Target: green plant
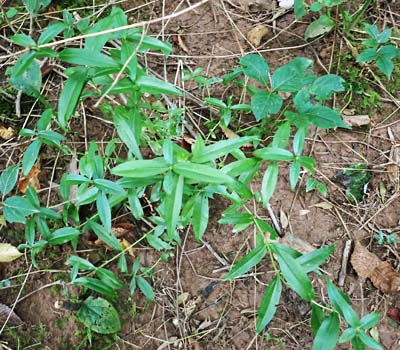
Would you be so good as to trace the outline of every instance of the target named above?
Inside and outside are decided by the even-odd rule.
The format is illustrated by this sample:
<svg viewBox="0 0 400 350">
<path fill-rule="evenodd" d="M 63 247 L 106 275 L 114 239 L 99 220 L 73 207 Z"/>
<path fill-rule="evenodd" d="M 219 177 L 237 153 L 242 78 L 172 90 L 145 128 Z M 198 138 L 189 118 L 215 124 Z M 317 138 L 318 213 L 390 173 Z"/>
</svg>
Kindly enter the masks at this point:
<svg viewBox="0 0 400 350">
<path fill-rule="evenodd" d="M 25 47 L 23 54 L 8 72 L 10 84 L 24 93 L 36 97 L 46 109 L 34 128 L 21 131 L 23 137 L 33 137 L 21 164 L 23 173 L 27 174 L 35 162 L 42 145 L 59 148 L 67 155 L 73 154 L 63 143 L 66 137 L 52 129 L 59 128 L 67 134 L 78 105 L 88 97 L 95 97 L 100 103 L 106 95 L 123 94 L 127 103 L 116 107 L 104 104 L 102 109 L 112 118 L 119 140 L 126 146 L 127 156 L 123 159 L 114 155 L 116 140 L 109 143 L 102 155 L 95 142 L 91 142 L 87 151 L 79 158 L 79 174 L 66 174 L 61 178 L 60 193 L 65 202 L 63 215 L 42 206 L 34 189 L 29 187 L 25 196 L 10 196 L 2 203 L 5 221 L 25 223 L 25 242 L 19 249 L 30 249 L 34 265 L 36 254 L 50 246 L 71 242 L 75 251 L 82 232 L 91 231 L 112 250 L 113 257 L 98 266 L 77 255 L 68 256 L 71 283 L 114 299 L 125 286 L 125 277 L 130 279 L 129 287 L 132 295 L 137 287 L 148 300 L 153 301 L 155 296 L 151 283 L 153 267 L 141 267 L 138 258 L 129 269 L 126 253 L 130 247 L 144 241 L 160 253 L 160 261 L 166 259 L 181 241 L 180 231 L 191 225 L 196 240 L 201 241 L 209 223 L 209 201 L 218 194 L 231 202 L 219 222 L 234 225 L 234 233 L 252 226 L 256 233 L 256 247 L 235 264 L 224 279 L 229 280 L 240 277 L 268 256 L 274 267 L 275 275 L 267 288 L 258 313 L 257 333 L 261 333 L 275 314 L 282 290 L 286 285 L 311 304 L 313 310 L 311 327 L 316 335 L 313 348 L 333 349 L 339 339 L 339 315 L 350 327 L 339 340 L 350 341 L 360 350 L 361 343 L 380 348 L 364 333 L 378 320 L 379 314 L 372 314 L 359 320 L 345 295 L 328 280 L 327 287 L 331 305 L 319 304 L 308 273 L 319 273 L 319 266 L 325 262 L 335 246 L 324 247 L 304 255 L 286 246 L 276 243 L 277 232 L 246 203 L 251 199 L 267 207 L 278 182 L 280 162 L 289 163 L 289 180 L 291 188 L 295 189 L 301 174 L 308 174 L 306 191 L 317 189 L 326 196 L 326 187 L 312 177 L 315 171 L 315 159 L 302 154 L 310 126 L 326 129 L 338 127 L 347 128 L 338 111 L 329 104 L 332 95 L 344 91 L 344 79 L 334 74 L 316 76 L 312 70 L 313 61 L 299 56 L 270 73 L 268 62 L 261 56 L 253 54 L 242 57 L 238 68 L 224 77 L 223 84 L 234 82 L 245 87 L 250 97 L 250 103 L 233 104 L 233 99 L 229 97 L 226 102 L 209 96 L 204 101 L 218 110 L 221 126 L 229 126 L 234 111 L 252 111 L 258 127 L 269 124 L 273 134 L 272 142 L 265 147 L 256 136 L 245 136 L 210 142 L 199 135 L 189 151 L 177 143 L 183 121 L 181 109 L 169 109 L 149 101 L 149 94 L 161 99 L 165 95 L 182 96 L 183 92 L 173 85 L 152 76 L 140 62 L 139 53 L 149 50 L 157 50 L 168 56 L 172 45 L 147 36 L 140 29 L 118 30 L 128 22 L 125 13 L 114 7 L 110 15 L 93 23 L 87 18 L 76 22 L 66 10 L 62 20 L 49 24 L 36 41 L 27 34 L 17 34 L 11 38 L 17 44 Z M 119 315 L 107 300 L 90 296 L 82 305 L 77 317 L 91 332 L 114 333 L 120 329 Z M 146 218 L 151 229 L 128 248 L 122 246 L 112 232 L 112 212 L 124 204 L 138 222 L 146 216 L 143 199 L 152 204 L 152 212 Z M 64 71 L 67 77 L 55 111 L 41 93 L 42 77 L 37 58 L 54 58 L 71 65 Z M 60 52 L 49 47 L 52 40 L 62 34 L 68 38 L 77 31 L 84 40 L 81 48 L 63 48 Z M 4 199 L 16 185 L 19 163 L 6 169 L 0 177 L 0 190 Z M 206 88 L 222 79 L 207 79 L 198 69 L 187 76 Z M 260 193 L 254 193 L 249 186 L 262 165 L 266 165 Z M 97 210 L 86 218 L 79 218 L 77 207 L 94 203 Z M 29 2 L 27 6 L 32 17 L 47 1 Z M 49 219 L 70 224 L 53 231 L 48 225 Z M 120 274 L 105 267 L 115 259 Z M 106 43 L 118 40 L 120 47 L 106 50 Z M 251 144 L 256 149 L 251 153 L 245 153 L 241 147 Z M 152 156 L 143 156 L 142 149 L 148 145 Z M 324 6 L 336 6 L 339 2 L 324 0 Z M 70 198 L 72 186 L 77 186 L 76 198 Z M 225 165 L 220 159 L 232 156 L 233 161 Z M 159 114 L 166 114 L 168 122 L 160 122 Z M 285 102 L 281 96 L 282 92 L 290 96 Z"/>
<path fill-rule="evenodd" d="M 376 240 L 378 244 L 383 245 L 383 244 L 387 244 L 391 245 L 392 244 L 396 244 L 398 240 L 397 234 L 395 233 L 386 233 L 382 231 L 380 231 L 374 235 L 374 239 Z"/>
<path fill-rule="evenodd" d="M 380 71 L 390 80 L 394 67 L 394 63 L 400 59 L 400 50 L 394 45 L 384 45 L 390 41 L 392 30 L 387 28 L 380 33 L 376 25 L 365 24 L 365 30 L 369 37 L 363 41 L 363 44 L 366 49 L 362 51 L 357 59 L 357 62 L 367 63 L 374 62 Z"/>
</svg>

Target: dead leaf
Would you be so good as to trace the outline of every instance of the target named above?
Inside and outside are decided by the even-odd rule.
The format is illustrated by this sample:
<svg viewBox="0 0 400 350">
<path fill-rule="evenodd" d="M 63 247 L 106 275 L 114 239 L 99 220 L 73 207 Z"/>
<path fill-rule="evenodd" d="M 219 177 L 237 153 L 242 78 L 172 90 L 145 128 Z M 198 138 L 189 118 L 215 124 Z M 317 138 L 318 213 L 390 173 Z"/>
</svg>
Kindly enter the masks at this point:
<svg viewBox="0 0 400 350">
<path fill-rule="evenodd" d="M 279 239 L 279 242 L 288 246 L 304 254 L 314 251 L 315 249 L 313 246 L 301 238 L 291 233 L 287 233 L 283 238 Z"/>
<path fill-rule="evenodd" d="M 179 34 L 177 36 L 178 40 L 178 44 L 185 53 L 189 54 L 190 52 L 189 48 L 187 47 L 182 38 Z"/>
<path fill-rule="evenodd" d="M 285 229 L 288 227 L 289 223 L 289 221 L 287 215 L 285 213 L 281 208 L 280 210 L 280 220 L 282 228 Z"/>
<path fill-rule="evenodd" d="M 247 38 L 251 44 L 255 46 L 256 47 L 260 46 L 261 42 L 263 37 L 269 33 L 269 29 L 265 26 L 261 24 L 260 24 L 256 26 L 247 33 Z"/>
<path fill-rule="evenodd" d="M 303 210 L 299 210 L 299 216 L 304 216 L 310 213 L 310 210 L 306 209 L 301 209 Z"/>
<path fill-rule="evenodd" d="M 368 115 L 342 115 L 344 122 L 350 126 L 354 127 L 358 127 L 368 125 L 370 124 L 370 119 Z"/>
<path fill-rule="evenodd" d="M 40 170 L 38 166 L 34 165 L 30 171 L 27 175 L 27 176 L 23 177 L 18 181 L 17 190 L 19 192 L 25 194 L 28 187 L 33 187 L 36 191 L 40 190 L 40 183 L 38 177 L 39 173 L 40 175 Z"/>
<path fill-rule="evenodd" d="M 10 244 L 6 243 L 0 243 L 0 262 L 10 262 L 18 258 L 22 255 L 23 255 L 17 248 Z"/>
<path fill-rule="evenodd" d="M 327 202 L 324 201 L 324 202 L 317 203 L 310 206 L 311 207 L 315 207 L 327 210 L 329 210 L 333 208 L 333 205 L 331 203 Z"/>
<path fill-rule="evenodd" d="M 351 258 L 351 262 L 353 267 L 359 276 L 363 278 L 369 278 L 375 287 L 387 294 L 400 291 L 400 274 L 394 270 L 390 263 L 381 260 L 373 253 L 369 252 L 367 248 L 363 247 L 359 241 L 356 241 L 354 251 Z"/>
<path fill-rule="evenodd" d="M 178 305 L 181 305 L 186 303 L 190 296 L 191 295 L 187 292 L 183 292 L 185 293 L 180 294 L 177 299 Z"/>
<path fill-rule="evenodd" d="M 400 179 L 400 170 L 398 164 L 400 164 L 400 144 L 394 144 L 396 145 L 392 145 L 390 153 L 390 158 L 393 163 L 389 164 L 387 168 L 388 175 L 390 182 L 394 185 L 395 189 L 399 187 Z"/>
<path fill-rule="evenodd" d="M 132 256 L 135 256 L 135 249 L 129 241 L 124 238 L 120 239 L 119 240 L 120 244 L 123 249 L 123 250 L 127 249 L 128 254 Z"/>
<path fill-rule="evenodd" d="M 6 320 L 9 314 L 11 313 L 10 318 L 9 316 L 8 322 L 7 324 L 14 327 L 22 324 L 23 322 L 20 318 L 11 308 L 4 304 L 1 304 L 0 302 L 0 323 L 3 324 Z"/>
<path fill-rule="evenodd" d="M 10 127 L 6 128 L 6 127 L 0 125 L 0 138 L 7 140 L 11 139 L 16 134 L 15 130 Z"/>
</svg>

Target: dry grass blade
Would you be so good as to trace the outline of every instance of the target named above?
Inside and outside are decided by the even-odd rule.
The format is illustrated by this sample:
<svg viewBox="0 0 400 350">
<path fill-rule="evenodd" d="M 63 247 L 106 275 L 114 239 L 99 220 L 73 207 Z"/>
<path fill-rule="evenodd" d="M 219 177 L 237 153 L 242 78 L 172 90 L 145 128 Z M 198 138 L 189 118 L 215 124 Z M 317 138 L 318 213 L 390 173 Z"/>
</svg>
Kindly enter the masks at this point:
<svg viewBox="0 0 400 350">
<path fill-rule="evenodd" d="M 370 252 L 357 241 L 351 259 L 352 266 L 360 277 L 370 279 L 374 286 L 383 292 L 388 294 L 400 291 L 400 274 L 394 270 L 392 266 L 388 262 L 380 260 L 376 255 Z"/>
</svg>

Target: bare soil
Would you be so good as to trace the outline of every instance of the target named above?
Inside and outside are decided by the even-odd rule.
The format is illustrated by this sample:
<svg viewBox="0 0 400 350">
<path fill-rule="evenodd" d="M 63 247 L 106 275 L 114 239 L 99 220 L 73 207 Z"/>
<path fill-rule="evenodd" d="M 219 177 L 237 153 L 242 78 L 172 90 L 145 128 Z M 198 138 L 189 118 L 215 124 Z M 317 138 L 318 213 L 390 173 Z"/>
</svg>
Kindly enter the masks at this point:
<svg viewBox="0 0 400 350">
<path fill-rule="evenodd" d="M 150 303 L 137 292 L 132 296 L 123 291 L 116 302 L 124 327 L 117 337 L 93 336 L 92 345 L 82 344 L 80 349 L 202 349 L 240 350 L 247 349 L 296 350 L 311 349 L 310 308 L 293 292 L 285 290 L 276 316 L 263 335 L 255 336 L 256 313 L 266 286 L 274 270 L 267 262 L 253 274 L 230 283 L 220 281 L 228 269 L 220 260 L 231 264 L 254 246 L 254 234 L 250 229 L 234 235 L 231 227 L 217 223 L 227 205 L 222 198 L 211 201 L 211 219 L 202 243 L 195 242 L 191 232 L 182 232 L 183 243 L 169 262 L 157 264 L 154 273 L 155 303 Z M 363 110 L 372 119 L 368 127 L 331 131 L 311 130 L 305 151 L 316 159 L 319 180 L 328 186 L 328 197 L 324 198 L 316 192 L 306 193 L 303 179 L 294 193 L 290 189 L 287 169 L 282 166 L 280 179 L 271 206 L 286 235 L 295 235 L 301 248 L 310 244 L 313 248 L 335 243 L 338 247 L 323 269 L 332 280 L 337 281 L 342 262 L 342 252 L 346 240 L 360 240 L 382 259 L 389 261 L 397 270 L 400 262 L 398 245 L 378 245 L 372 238 L 377 231 L 398 232 L 400 228 L 400 205 L 398 184 L 388 172 L 390 149 L 400 142 L 399 93 L 396 102 L 382 102 L 379 109 Z M 219 1 L 215 0 L 179 17 L 148 27 L 149 33 L 174 43 L 174 52 L 167 60 L 155 54 L 146 55 L 147 64 L 154 72 L 184 86 L 194 96 L 186 99 L 187 118 L 196 132 L 210 116 L 205 108 L 198 111 L 196 98 L 203 98 L 207 94 L 180 80 L 182 70 L 204 67 L 208 77 L 221 76 L 233 69 L 242 55 L 248 52 L 261 52 L 273 70 L 297 55 L 314 59 L 316 73 L 336 72 L 333 62 L 346 49 L 339 33 L 333 32 L 309 44 L 303 40 L 304 31 L 311 17 L 297 23 L 291 10 L 272 20 L 277 11 L 276 7 L 251 5 L 249 13 L 236 1 Z M 1 279 L 12 278 L 12 287 L 0 289 L 0 303 L 12 305 L 23 285 L 21 296 L 34 293 L 16 305 L 15 310 L 24 322 L 22 326 L 6 330 L 3 341 L 12 349 L 69 349 L 80 344 L 84 336 L 83 326 L 75 320 L 73 312 L 61 304 L 80 292 L 75 288 L 67 288 L 69 295 L 55 282 L 61 278 L 67 281 L 65 259 L 69 252 L 64 246 L 43 259 L 43 270 L 30 273 L 24 281 L 29 265 L 27 260 L 1 267 Z M 400 350 L 400 327 L 386 314 L 390 308 L 400 307 L 398 295 L 384 295 L 368 281 L 360 280 L 349 263 L 344 287 L 357 311 L 362 314 L 378 310 L 383 316 L 376 330 L 386 350 Z M 99 112 L 86 105 L 86 124 L 76 119 L 71 143 L 80 151 L 85 150 L 87 140 L 96 140 L 100 146 L 114 134 L 111 126 L 103 121 Z M 367 162 L 373 174 L 363 201 L 356 205 L 345 196 L 343 186 L 335 179 L 338 171 L 358 162 Z M 160 17 L 183 9 L 198 1 L 151 1 L 129 0 L 119 3 L 129 14 L 130 21 Z M 57 182 L 68 164 L 68 159 L 56 159 L 51 153 L 41 175 L 42 188 L 48 188 L 50 181 Z M 392 26 L 398 26 L 400 9 L 396 3 L 379 2 L 375 10 L 367 14 L 371 20 L 380 20 L 381 13 L 392 13 L 388 20 Z M 247 33 L 258 24 L 265 24 L 270 29 L 257 49 L 246 40 Z M 158 261 L 159 254 L 144 245 L 134 251 L 147 267 Z M 16 225 L 1 232 L 4 241 L 19 244 L 23 238 L 21 227 Z M 100 247 L 80 247 L 83 254 L 92 258 L 113 256 Z M 232 92 L 219 84 L 211 88 L 211 96 L 226 98 Z M 20 154 L 0 145 L 2 162 L 11 156 L 17 158 Z M 326 296 L 322 282 L 326 277 L 313 275 L 314 287 Z M 270 215 L 265 208 L 257 208 L 257 213 L 272 224 Z M 255 191 L 260 188 L 261 177 L 251 185 Z M 60 79 L 55 74 L 49 77 L 51 85 Z M 335 100 L 337 108 L 343 107 L 346 100 Z M 392 142 L 387 134 L 389 126 L 396 140 Z M 133 235 L 140 236 L 142 227 L 136 227 Z M 54 192 L 44 192 L 44 200 Z M 389 98 L 383 91 L 378 90 L 382 97 Z M 346 109 L 359 107 L 351 104 Z M 55 85 L 54 96 L 58 93 Z"/>
</svg>

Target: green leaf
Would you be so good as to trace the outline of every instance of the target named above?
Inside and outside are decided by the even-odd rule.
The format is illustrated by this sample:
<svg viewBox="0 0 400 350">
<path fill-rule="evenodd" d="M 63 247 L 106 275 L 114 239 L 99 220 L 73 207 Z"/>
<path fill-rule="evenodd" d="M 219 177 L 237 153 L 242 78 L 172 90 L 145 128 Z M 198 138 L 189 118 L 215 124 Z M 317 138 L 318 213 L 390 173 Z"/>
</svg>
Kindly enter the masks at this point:
<svg viewBox="0 0 400 350">
<path fill-rule="evenodd" d="M 260 55 L 256 54 L 248 54 L 240 59 L 240 63 L 243 68 L 243 71 L 247 77 L 252 78 L 259 82 L 265 86 L 269 85 L 268 84 L 268 77 L 269 67 L 267 63 L 264 58 Z"/>
<path fill-rule="evenodd" d="M 223 277 L 223 280 L 227 281 L 241 276 L 246 273 L 263 259 L 267 252 L 267 247 L 263 244 L 253 249 L 236 263 L 226 276 Z"/>
<path fill-rule="evenodd" d="M 11 8 L 7 10 L 6 12 L 6 16 L 9 20 L 10 19 L 17 15 L 18 12 L 16 8 Z"/>
<path fill-rule="evenodd" d="M 277 256 L 282 275 L 283 275 L 287 282 L 290 288 L 294 290 L 297 294 L 307 301 L 311 301 L 315 294 L 311 282 L 308 277 L 305 270 L 296 259 L 286 253 L 286 250 L 279 244 L 273 242 L 272 247 Z"/>
<path fill-rule="evenodd" d="M 176 228 L 179 219 L 179 215 L 181 210 L 182 204 L 183 190 L 184 178 L 182 175 L 178 176 L 175 175 L 173 178 L 173 186 L 171 194 L 167 195 L 164 202 L 164 218 L 166 223 L 167 229 L 168 238 L 171 239 L 175 236 Z"/>
<path fill-rule="evenodd" d="M 159 251 L 166 249 L 167 250 L 174 248 L 169 244 L 158 237 L 154 235 L 150 234 L 148 234 L 147 236 L 146 234 L 146 239 L 150 246 Z"/>
<path fill-rule="evenodd" d="M 321 101 L 331 98 L 333 93 L 337 92 L 341 92 L 345 90 L 344 83 L 345 83 L 344 79 L 334 74 L 328 74 L 323 76 L 316 79 L 311 86 L 310 90 L 313 95 L 317 96 L 318 100 Z"/>
<path fill-rule="evenodd" d="M 218 220 L 218 223 L 223 224 L 231 224 L 235 225 L 240 224 L 250 224 L 253 222 L 254 216 L 250 214 L 246 213 L 239 213 L 237 214 L 228 214 L 224 215 L 221 219 Z"/>
<path fill-rule="evenodd" d="M 186 162 L 182 162 L 180 163 L 174 164 L 172 168 L 174 172 L 185 177 L 185 178 L 190 179 L 199 183 L 218 184 L 229 184 L 234 182 L 233 178 L 227 175 L 216 169 L 205 165 Z"/>
<path fill-rule="evenodd" d="M 327 289 L 329 298 L 332 304 L 337 311 L 343 316 L 346 321 L 351 327 L 356 328 L 360 325 L 360 321 L 357 315 L 346 299 L 342 294 L 333 284 L 329 279 L 327 282 Z"/>
<path fill-rule="evenodd" d="M 379 69 L 382 73 L 386 75 L 387 79 L 390 80 L 394 68 L 394 64 L 391 59 L 388 58 L 383 56 L 379 56 L 376 61 L 376 64 Z"/>
<path fill-rule="evenodd" d="M 246 137 L 238 137 L 225 140 L 219 141 L 210 146 L 195 148 L 192 150 L 193 154 L 192 161 L 195 163 L 206 163 L 226 155 L 246 144 L 251 142 L 256 139 L 253 137 L 250 136 Z"/>
<path fill-rule="evenodd" d="M 29 51 L 21 56 L 17 61 L 12 69 L 11 76 L 12 74 L 12 79 L 14 79 L 20 77 L 28 68 L 31 65 L 35 58 L 36 54 L 34 51 Z"/>
<path fill-rule="evenodd" d="M 290 121 L 287 121 L 279 126 L 274 135 L 271 145 L 274 148 L 282 148 L 286 147 L 289 141 L 290 135 L 291 126 Z"/>
<path fill-rule="evenodd" d="M 261 149 L 260 149 L 253 152 L 253 155 L 264 160 L 277 161 L 287 161 L 292 160 L 294 159 L 294 155 L 289 151 L 281 148 L 266 147 Z"/>
<path fill-rule="evenodd" d="M 172 51 L 172 46 L 169 42 L 165 42 L 157 39 L 151 36 L 146 36 L 148 35 L 143 36 L 142 33 L 135 33 L 129 35 L 129 40 L 131 40 L 135 42 L 136 43 L 140 43 L 140 47 L 141 51 L 150 49 L 153 50 L 158 50 L 162 52 L 167 58 L 169 55 Z"/>
<path fill-rule="evenodd" d="M 379 55 L 385 57 L 389 59 L 392 59 L 399 55 L 399 50 L 396 46 L 392 45 L 386 45 L 382 47 L 381 47 L 379 51 Z"/>
<path fill-rule="evenodd" d="M 9 192 L 10 193 L 14 187 L 17 181 L 18 175 L 18 168 L 19 168 L 18 164 L 16 164 L 3 170 L 0 176 L 0 192 L 4 198 Z"/>
<path fill-rule="evenodd" d="M 283 103 L 283 99 L 280 95 L 268 92 L 263 90 L 258 90 L 251 100 L 251 108 L 254 115 L 257 121 L 259 121 L 264 118 L 270 116 L 271 114 L 275 114 L 279 112 L 281 108 Z"/>
<path fill-rule="evenodd" d="M 37 139 L 32 142 L 25 151 L 23 156 L 22 163 L 23 175 L 26 176 L 32 168 L 36 161 L 41 147 L 41 141 Z"/>
<path fill-rule="evenodd" d="M 291 92 L 295 92 L 314 81 L 315 77 L 308 69 L 313 65 L 313 61 L 309 59 L 300 57 L 296 57 L 287 64 L 276 69 L 272 76 L 272 90 L 275 91 Z"/>
<path fill-rule="evenodd" d="M 80 235 L 80 231 L 78 229 L 71 227 L 64 227 L 57 230 L 52 233 L 51 234 L 48 240 L 48 244 L 51 245 L 61 245 L 67 242 L 72 241 L 76 241 L 78 236 Z"/>
<path fill-rule="evenodd" d="M 121 325 L 118 313 L 114 307 L 106 300 L 102 298 L 94 298 L 90 296 L 83 303 L 77 314 L 78 320 L 83 323 L 86 327 L 95 332 L 101 334 L 111 334 L 119 332 L 121 328 Z"/>
<path fill-rule="evenodd" d="M 313 12 L 317 12 L 321 11 L 323 7 L 321 3 L 319 2 L 315 2 L 311 4 L 310 9 Z"/>
<path fill-rule="evenodd" d="M 51 0 L 23 0 L 22 2 L 29 12 L 34 16 L 43 8 L 43 9 L 47 7 L 50 4 Z"/>
<path fill-rule="evenodd" d="M 48 43 L 52 40 L 59 34 L 68 27 L 68 25 L 62 22 L 53 22 L 49 24 L 41 34 L 38 40 L 38 44 L 41 45 Z"/>
<path fill-rule="evenodd" d="M 347 328 L 342 334 L 339 339 L 338 342 L 340 343 L 344 343 L 350 341 L 356 336 L 357 332 L 358 331 L 354 328 Z"/>
<path fill-rule="evenodd" d="M 224 102 L 219 99 L 211 97 L 207 97 L 206 99 L 205 97 L 203 101 L 206 103 L 222 109 L 227 108 L 227 106 Z"/>
<path fill-rule="evenodd" d="M 289 176 L 290 186 L 292 191 L 294 191 L 296 186 L 299 179 L 301 167 L 300 161 L 296 159 L 290 165 Z"/>
<path fill-rule="evenodd" d="M 307 40 L 311 38 L 314 38 L 323 34 L 330 32 L 333 28 L 335 24 L 335 23 L 329 16 L 325 15 L 321 15 L 318 19 L 311 23 L 307 28 L 305 32 L 305 39 Z"/>
<path fill-rule="evenodd" d="M 302 268 L 306 273 L 317 270 L 319 266 L 323 264 L 328 258 L 334 250 L 335 250 L 336 246 L 334 243 L 333 245 L 326 247 L 320 248 L 313 251 L 305 254 L 297 258 L 296 261 L 300 264 Z"/>
<path fill-rule="evenodd" d="M 307 12 L 304 0 L 294 0 L 294 11 L 296 19 L 298 20 L 305 16 L 307 13 Z"/>
<path fill-rule="evenodd" d="M 12 71 L 10 82 L 15 89 L 19 90 L 28 95 L 36 97 L 40 96 L 40 91 L 42 83 L 42 78 L 40 66 L 37 62 L 33 60 L 36 54 L 27 53 L 23 55 L 20 59 L 25 57 L 24 61 L 19 64 L 17 63 Z"/>
<path fill-rule="evenodd" d="M 366 330 L 371 328 L 375 326 L 379 321 L 381 317 L 381 314 L 376 312 L 365 315 L 360 321 L 360 325 L 362 329 Z"/>
<path fill-rule="evenodd" d="M 153 301 L 155 300 L 153 289 L 149 283 L 148 284 L 147 280 L 140 276 L 136 276 L 136 283 L 140 290 L 143 294 L 148 300 Z"/>
<path fill-rule="evenodd" d="M 111 57 L 101 53 L 87 49 L 73 48 L 66 48 L 59 53 L 59 59 L 65 62 L 78 65 L 105 68 L 119 68 L 119 64 Z"/>
<path fill-rule="evenodd" d="M 293 149 L 294 153 L 296 156 L 300 156 L 302 152 L 304 145 L 305 140 L 307 133 L 307 128 L 305 127 L 300 127 L 297 131 L 294 137 L 293 142 Z"/>
<path fill-rule="evenodd" d="M 78 194 L 77 199 L 75 204 L 78 206 L 79 206 L 91 203 L 95 201 L 97 197 L 99 191 L 98 188 L 94 187 L 92 187 L 88 189 L 82 194 Z"/>
<path fill-rule="evenodd" d="M 156 158 L 147 160 L 138 160 L 128 161 L 121 164 L 111 169 L 111 173 L 115 175 L 127 177 L 138 178 L 145 178 L 164 173 L 170 168 L 163 157 Z"/>
<path fill-rule="evenodd" d="M 330 108 L 326 106 L 319 105 L 315 105 L 308 111 L 307 115 L 312 123 L 316 126 L 323 129 L 327 129 L 331 128 L 338 127 L 349 129 L 350 128 L 342 119 L 339 111 Z"/>
<path fill-rule="evenodd" d="M 371 337 L 362 331 L 358 331 L 357 334 L 357 335 L 362 342 L 367 346 L 373 349 L 382 350 L 384 350 L 384 348 L 377 342 Z"/>
<path fill-rule="evenodd" d="M 91 221 L 90 223 L 89 221 L 89 226 L 94 232 L 98 237 L 98 238 L 113 249 L 117 251 L 122 251 L 122 248 L 118 240 L 111 232 L 112 231 L 107 231 L 104 227 L 93 221 Z"/>
<path fill-rule="evenodd" d="M 334 350 L 338 340 L 340 327 L 339 319 L 337 313 L 331 313 L 322 323 L 318 331 L 314 340 L 312 350 L 320 350 L 322 349 L 327 350 Z"/>
<path fill-rule="evenodd" d="M 30 36 L 23 34 L 16 34 L 10 37 L 10 39 L 15 43 L 18 45 L 26 47 L 31 47 L 36 45 L 36 43 Z"/>
<path fill-rule="evenodd" d="M 41 142 L 53 146 L 60 147 L 62 141 L 66 140 L 66 138 L 62 135 L 58 133 L 51 130 L 42 130 L 38 132 L 38 136 Z"/>
<path fill-rule="evenodd" d="M 264 206 L 268 206 L 267 205 L 272 196 L 276 186 L 278 177 L 279 169 L 278 163 L 274 162 L 271 162 L 267 168 L 264 174 L 261 187 L 261 195 Z"/>
<path fill-rule="evenodd" d="M 88 74 L 88 70 L 86 68 L 82 68 L 77 71 L 70 76 L 65 83 L 58 102 L 58 119 L 60 126 L 64 129 L 66 129 L 67 123 L 70 117 L 75 111 L 77 105 L 83 89 L 86 84 Z"/>
<path fill-rule="evenodd" d="M 311 323 L 311 328 L 314 334 L 317 334 L 319 328 L 324 320 L 324 314 L 321 308 L 317 305 L 313 303 L 310 305 L 312 306 Z"/>
<path fill-rule="evenodd" d="M 96 206 L 100 220 L 107 232 L 111 232 L 111 209 L 106 195 L 104 191 L 99 191 L 96 200 Z"/>
<path fill-rule="evenodd" d="M 265 292 L 258 311 L 258 315 L 256 327 L 256 333 L 260 334 L 265 327 L 269 324 L 276 312 L 277 308 L 280 298 L 282 290 L 282 284 L 279 276 L 275 276 L 275 277 L 269 284 Z"/>
<path fill-rule="evenodd" d="M 199 194 L 195 199 L 193 210 L 192 224 L 195 238 L 198 242 L 201 240 L 206 229 L 208 224 L 209 218 L 209 204 L 208 197 L 204 194 Z"/>
<path fill-rule="evenodd" d="M 104 268 L 99 268 L 97 269 L 96 270 L 96 274 L 99 279 L 106 285 L 115 290 L 122 289 L 126 286 L 121 282 L 121 281 L 115 274 L 115 273 L 110 270 L 108 270 Z"/>
<path fill-rule="evenodd" d="M 148 93 L 157 95 L 158 94 L 168 94 L 181 96 L 184 94 L 173 85 L 157 78 L 145 75 L 141 75 L 135 82 L 140 89 L 141 93 Z"/>
<path fill-rule="evenodd" d="M 94 179 L 93 182 L 94 186 L 98 188 L 100 190 L 104 191 L 108 193 L 119 195 L 124 195 L 125 191 L 123 187 L 117 183 L 116 182 L 104 179 Z"/>
<path fill-rule="evenodd" d="M 377 50 L 374 48 L 369 48 L 361 52 L 357 59 L 357 62 L 369 62 L 376 59 L 378 56 Z"/>
<path fill-rule="evenodd" d="M 11 223 L 16 222 L 24 224 L 26 220 L 26 216 L 34 214 L 40 211 L 32 205 L 26 198 L 18 196 L 14 196 L 7 199 L 3 202 L 3 213 L 5 220 Z"/>
</svg>

